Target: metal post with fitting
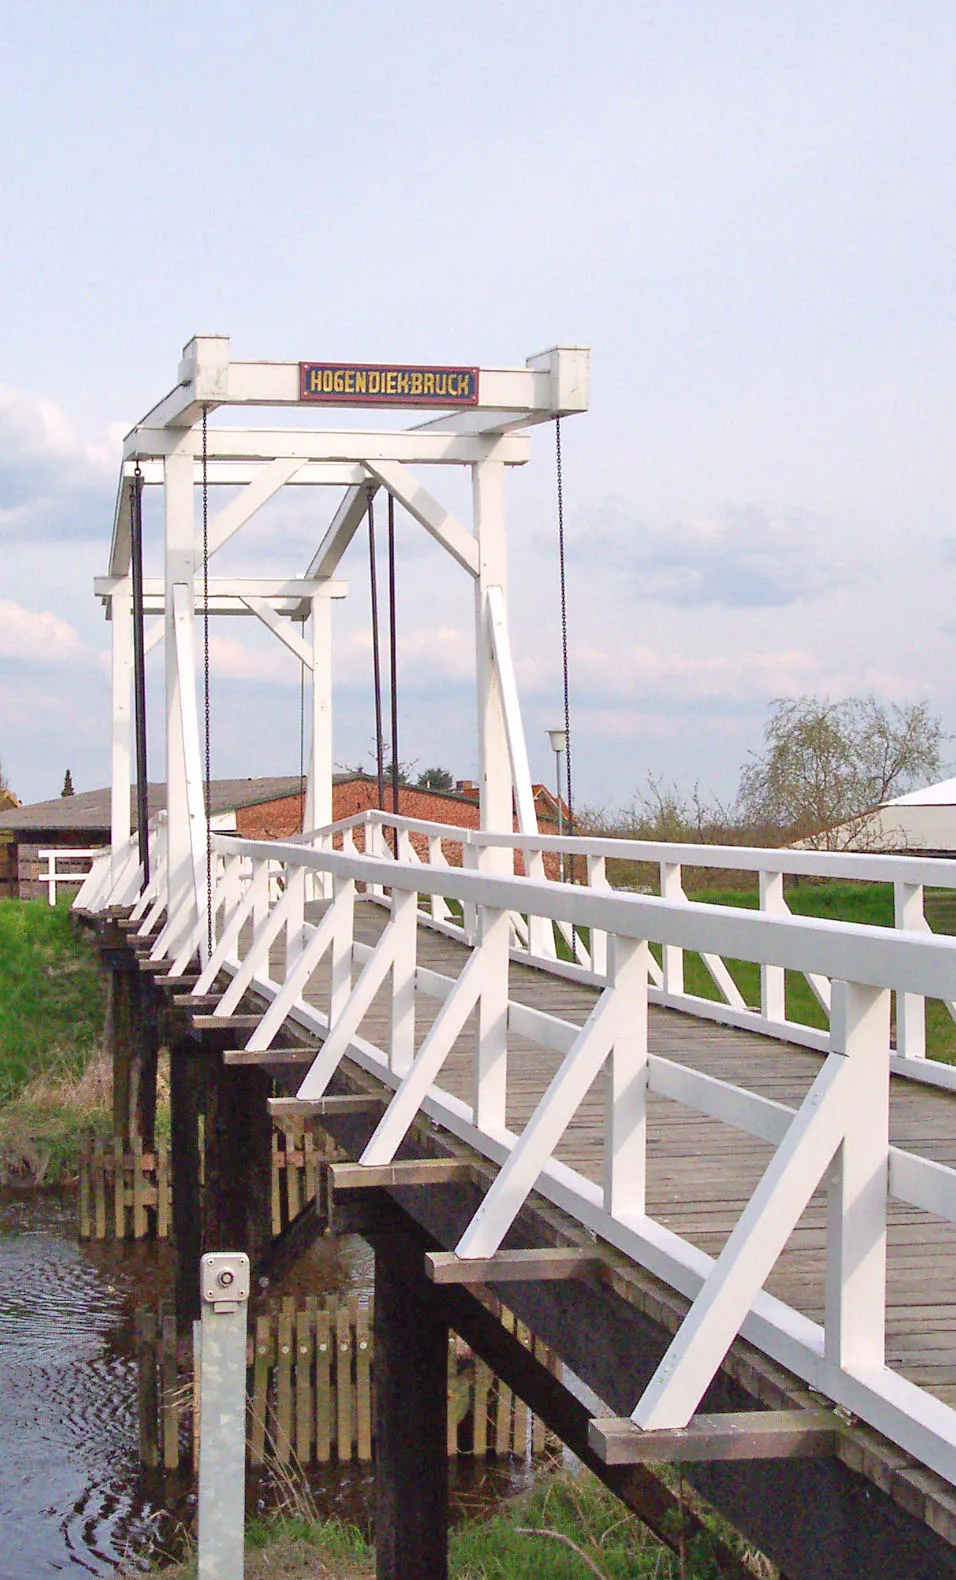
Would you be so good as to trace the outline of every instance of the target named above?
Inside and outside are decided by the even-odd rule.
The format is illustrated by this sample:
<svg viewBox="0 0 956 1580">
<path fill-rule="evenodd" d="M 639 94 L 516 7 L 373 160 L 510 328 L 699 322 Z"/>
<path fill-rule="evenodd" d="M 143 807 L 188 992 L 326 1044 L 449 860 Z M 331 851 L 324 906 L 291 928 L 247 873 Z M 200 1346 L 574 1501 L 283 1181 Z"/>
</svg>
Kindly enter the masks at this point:
<svg viewBox="0 0 956 1580">
<path fill-rule="evenodd" d="M 564 830 L 563 821 L 564 806 L 562 792 L 562 778 L 561 767 L 562 757 L 567 755 L 567 731 L 563 727 L 548 730 L 551 749 L 555 752 L 556 770 L 557 815 L 559 841 L 563 839 Z M 562 847 L 559 857 L 559 869 L 560 881 L 565 881 L 565 855 Z"/>
<path fill-rule="evenodd" d="M 242 1580 L 244 1565 L 246 1354 L 247 1309 L 250 1290 L 250 1261 L 244 1253 L 220 1252 L 205 1254 L 201 1260 L 200 1401 L 198 1539 L 198 1580 Z"/>
</svg>

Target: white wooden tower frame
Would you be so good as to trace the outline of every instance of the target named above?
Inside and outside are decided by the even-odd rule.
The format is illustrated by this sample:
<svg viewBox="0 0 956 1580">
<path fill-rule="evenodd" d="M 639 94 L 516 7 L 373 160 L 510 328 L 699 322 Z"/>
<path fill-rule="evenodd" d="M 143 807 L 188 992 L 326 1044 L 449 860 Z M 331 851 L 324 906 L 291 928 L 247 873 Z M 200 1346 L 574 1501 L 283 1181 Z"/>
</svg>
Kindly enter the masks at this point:
<svg viewBox="0 0 956 1580">
<path fill-rule="evenodd" d="M 207 419 L 221 406 L 303 406 L 300 363 L 232 362 L 228 337 L 199 336 L 185 346 L 176 387 L 125 437 L 108 576 L 94 583 L 112 623 L 112 776 L 111 841 L 115 866 L 127 857 L 131 830 L 130 789 L 132 757 L 132 608 L 131 511 L 137 466 L 144 485 L 164 487 L 165 576 L 144 581 L 144 611 L 162 617 L 147 634 L 146 650 L 166 640 L 167 914 L 189 915 L 181 899 L 202 893 L 206 840 L 200 727 L 196 696 L 196 615 L 204 615 L 202 539 L 196 528 L 196 491 L 202 480 L 202 416 L 206 412 L 206 468 L 208 485 L 240 485 L 242 492 L 208 521 L 209 560 L 285 485 L 333 486 L 345 492 L 304 575 L 280 579 L 208 576 L 208 615 L 254 615 L 311 671 L 311 735 L 305 827 L 318 829 L 332 822 L 331 599 L 345 597 L 346 585 L 335 577 L 343 555 L 366 516 L 370 494 L 386 489 L 474 580 L 480 823 L 485 832 L 511 833 L 514 801 L 520 833 L 538 833 L 508 630 L 504 470 L 529 459 L 527 427 L 588 409 L 589 353 L 584 347 L 559 347 L 528 359 L 525 368 L 477 369 L 477 403 L 429 416 L 405 429 L 346 430 L 215 427 Z M 445 465 L 468 466 L 473 477 L 471 530 L 448 511 L 410 469 Z M 490 869 L 508 870 L 511 851 L 488 849 L 482 854 Z M 376 410 L 422 402 L 390 398 Z M 296 621 L 308 621 L 308 636 L 297 635 Z M 354 405 L 347 395 L 335 405 Z"/>
</svg>

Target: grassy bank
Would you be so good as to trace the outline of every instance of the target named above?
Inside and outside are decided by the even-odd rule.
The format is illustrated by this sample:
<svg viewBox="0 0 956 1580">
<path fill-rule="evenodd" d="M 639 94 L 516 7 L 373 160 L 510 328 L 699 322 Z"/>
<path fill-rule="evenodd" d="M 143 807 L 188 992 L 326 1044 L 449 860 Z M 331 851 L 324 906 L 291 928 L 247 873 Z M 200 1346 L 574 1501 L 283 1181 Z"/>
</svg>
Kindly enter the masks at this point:
<svg viewBox="0 0 956 1580">
<path fill-rule="evenodd" d="M 110 1069 L 101 1054 L 106 1000 L 105 982 L 93 947 L 75 926 L 66 907 L 50 907 L 45 901 L 0 900 L 0 1185 L 23 1182 L 58 1183 L 74 1174 L 80 1145 L 91 1133 L 108 1133 L 111 1121 Z"/>
<path fill-rule="evenodd" d="M 449 1565 L 453 1580 L 585 1580 L 711 1580 L 718 1575 L 705 1534 L 679 1555 L 661 1544 L 625 1507 L 590 1474 L 560 1470 L 542 1475 L 533 1486 L 488 1519 L 463 1521 L 450 1532 Z M 287 1513 L 265 1521 L 251 1521 L 247 1531 L 245 1572 L 248 1580 L 317 1580 L 371 1580 L 375 1571 L 375 1551 L 358 1529 L 337 1519 L 323 1520 L 310 1513 Z M 773 1580 L 776 1570 L 721 1524 L 721 1535 L 734 1546 L 744 1572 L 760 1580 Z M 166 1580 L 195 1580 L 196 1556 L 162 1572 Z"/>
<path fill-rule="evenodd" d="M 794 915 L 883 927 L 894 926 L 894 902 L 892 885 L 869 883 L 817 883 L 812 881 L 786 886 L 786 902 Z M 956 1025 L 941 1001 L 929 1000 L 926 1007 L 927 1055 L 946 1063 L 956 1063 Z M 828 1022 L 803 975 L 786 973 L 786 1013 L 791 1020 L 823 1029 Z M 759 903 L 756 888 L 720 888 L 695 890 L 689 897 L 696 902 L 756 909 Z M 956 917 L 948 891 L 926 891 L 925 904 L 926 917 L 935 932 L 953 933 Z M 687 992 L 714 1000 L 721 998 L 700 956 L 689 953 L 685 957 L 685 985 Z M 751 962 L 725 961 L 748 1006 L 759 1007 L 760 995 L 759 967 Z"/>
</svg>

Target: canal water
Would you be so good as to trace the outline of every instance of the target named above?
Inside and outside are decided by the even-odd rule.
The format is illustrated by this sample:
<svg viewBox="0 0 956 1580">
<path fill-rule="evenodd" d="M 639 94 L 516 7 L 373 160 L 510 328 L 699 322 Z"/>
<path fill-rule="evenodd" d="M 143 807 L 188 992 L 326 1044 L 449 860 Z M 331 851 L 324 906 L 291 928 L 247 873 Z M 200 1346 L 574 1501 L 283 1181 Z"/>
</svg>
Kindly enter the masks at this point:
<svg viewBox="0 0 956 1580">
<path fill-rule="evenodd" d="M 121 1563 L 130 1574 L 144 1568 L 150 1556 L 177 1553 L 196 1513 L 192 1485 L 141 1471 L 137 1461 L 136 1385 L 133 1314 L 140 1305 L 155 1306 L 172 1292 L 172 1258 L 165 1244 L 78 1243 L 73 1197 L 47 1194 L 0 1194 L 0 1580 L 38 1580 L 47 1576 L 111 1575 Z M 319 1294 L 371 1287 L 372 1255 L 363 1241 L 352 1238 L 320 1241 L 297 1270 L 294 1290 Z M 337 1513 L 369 1527 L 373 1486 L 369 1467 L 327 1467 L 308 1478 L 320 1514 Z M 515 1488 L 524 1476 L 458 1462 L 451 1472 L 459 1509 L 484 1508 Z M 269 1506 L 269 1483 L 260 1480 L 246 1491 L 250 1505 Z"/>
</svg>

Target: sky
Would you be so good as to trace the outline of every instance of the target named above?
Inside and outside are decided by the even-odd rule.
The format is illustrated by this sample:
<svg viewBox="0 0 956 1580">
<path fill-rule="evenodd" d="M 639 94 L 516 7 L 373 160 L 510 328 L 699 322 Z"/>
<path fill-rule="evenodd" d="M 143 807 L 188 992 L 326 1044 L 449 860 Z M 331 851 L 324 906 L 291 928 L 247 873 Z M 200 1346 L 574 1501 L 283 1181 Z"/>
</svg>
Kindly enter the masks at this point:
<svg viewBox="0 0 956 1580">
<path fill-rule="evenodd" d="M 924 700 L 956 733 L 956 547 L 953 95 L 956 10 L 948 0 L 799 0 L 604 0 L 602 5 L 388 0 L 144 5 L 0 2 L 0 765 L 24 802 L 57 794 L 68 766 L 77 790 L 106 784 L 109 775 L 108 630 L 91 579 L 106 572 L 121 435 L 175 383 L 181 346 L 195 334 L 229 334 L 234 357 L 513 366 L 555 343 L 591 346 L 591 410 L 563 422 L 574 791 L 579 804 L 619 808 L 654 778 L 728 802 L 777 696 L 870 694 L 895 705 Z M 471 586 L 408 517 L 398 516 L 399 757 L 465 778 L 477 772 Z M 530 464 L 508 475 L 511 630 L 533 774 L 551 783 L 555 767 L 545 731 L 562 720 L 554 432 L 532 429 Z M 298 662 L 250 621 L 219 621 L 211 648 L 214 776 L 298 771 Z M 335 757 L 342 767 L 371 762 L 373 727 L 367 561 L 357 540 L 341 567 L 350 595 L 335 613 Z M 288 489 L 223 553 L 222 570 L 301 574 L 337 501 L 329 491 Z M 161 773 L 162 659 L 150 663 L 151 770 Z M 468 507 L 464 480 L 442 473 L 432 490 L 459 513 Z M 160 568 L 159 500 L 148 501 L 149 566 Z"/>
</svg>

